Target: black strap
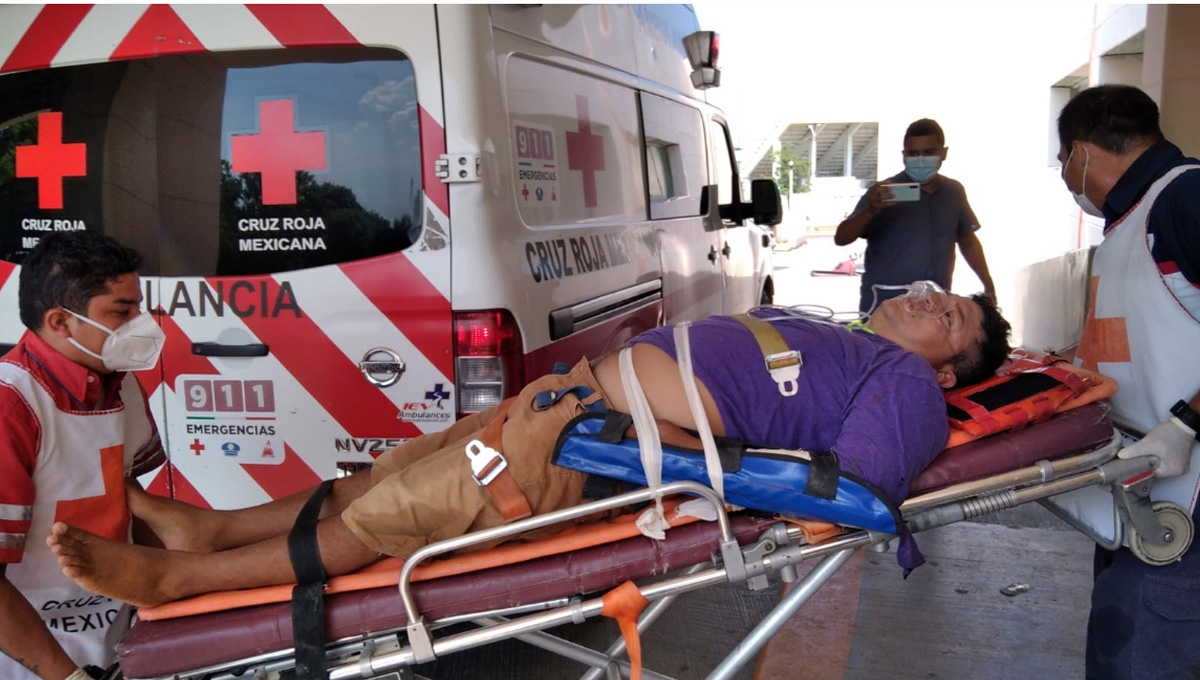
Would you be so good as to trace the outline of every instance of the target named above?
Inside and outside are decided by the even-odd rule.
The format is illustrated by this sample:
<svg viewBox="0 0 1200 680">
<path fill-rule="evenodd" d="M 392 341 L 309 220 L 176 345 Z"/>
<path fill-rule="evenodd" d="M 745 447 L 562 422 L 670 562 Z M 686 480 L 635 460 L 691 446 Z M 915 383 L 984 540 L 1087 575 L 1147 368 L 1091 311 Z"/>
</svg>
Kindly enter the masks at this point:
<svg viewBox="0 0 1200 680">
<path fill-rule="evenodd" d="M 619 443 L 625 438 L 625 434 L 628 429 L 633 423 L 632 416 L 615 410 L 607 410 L 604 415 L 604 424 L 600 430 L 596 435 L 596 439 L 604 443 L 613 444 Z"/>
<path fill-rule="evenodd" d="M 289 557 L 297 582 L 292 594 L 292 621 L 296 663 L 295 676 L 298 680 L 327 680 L 325 648 L 325 620 L 323 608 L 323 594 L 327 576 L 322 564 L 316 533 L 319 514 L 324 500 L 333 483 L 332 479 L 320 483 L 299 513 L 287 540 Z"/>
<path fill-rule="evenodd" d="M 809 451 L 811 460 L 804 492 L 809 495 L 825 499 L 832 499 L 836 498 L 840 473 L 840 468 L 836 454 L 831 451 Z"/>
</svg>

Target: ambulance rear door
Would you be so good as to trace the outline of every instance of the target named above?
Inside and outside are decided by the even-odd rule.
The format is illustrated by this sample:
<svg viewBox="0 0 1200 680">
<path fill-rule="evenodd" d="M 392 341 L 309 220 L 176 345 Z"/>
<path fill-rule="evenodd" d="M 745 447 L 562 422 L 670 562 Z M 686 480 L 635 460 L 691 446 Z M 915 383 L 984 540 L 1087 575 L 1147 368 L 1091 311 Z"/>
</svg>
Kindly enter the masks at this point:
<svg viewBox="0 0 1200 680">
<path fill-rule="evenodd" d="M 159 300 L 170 344 L 163 362 L 168 439 L 173 453 L 175 496 L 194 494 L 215 507 L 236 507 L 277 498 L 330 477 L 363 468 L 380 453 L 406 439 L 448 426 L 456 414 L 452 363 L 448 234 L 444 186 L 433 177 L 433 165 L 444 148 L 436 26 L 432 6 L 329 8 L 332 17 L 361 44 L 246 51 L 195 56 L 158 80 L 160 103 L 177 107 L 167 118 L 195 123 L 210 133 L 196 154 L 170 154 L 180 163 L 159 168 L 161 176 L 178 180 L 175 190 L 163 195 L 163 260 L 181 275 L 161 278 Z"/>
<path fill-rule="evenodd" d="M 452 423 L 456 410 L 451 353 L 449 230 L 445 186 L 435 178 L 435 164 L 445 149 L 437 26 L 433 6 L 98 5 L 0 9 L 0 21 L 17 33 L 0 36 L 0 69 L 17 73 L 0 74 L 0 252 L 0 300 L 5 316 L 2 341 L 14 342 L 15 262 L 44 230 L 87 228 L 106 232 L 143 253 L 146 307 L 159 318 L 168 338 L 158 372 L 140 372 L 172 462 L 145 482 L 151 489 L 202 505 L 227 509 L 267 501 L 364 466 L 390 445 Z M 49 159 L 16 171 L 8 151 L 40 147 Z"/>
</svg>

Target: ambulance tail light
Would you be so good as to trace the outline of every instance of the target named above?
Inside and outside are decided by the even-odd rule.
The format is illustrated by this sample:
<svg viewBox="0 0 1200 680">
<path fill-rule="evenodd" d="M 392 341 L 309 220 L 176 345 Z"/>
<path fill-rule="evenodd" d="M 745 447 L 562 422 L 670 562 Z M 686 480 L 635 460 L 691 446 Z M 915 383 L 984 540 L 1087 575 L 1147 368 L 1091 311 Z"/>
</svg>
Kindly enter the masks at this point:
<svg viewBox="0 0 1200 680">
<path fill-rule="evenodd" d="M 455 361 L 459 416 L 483 411 L 500 403 L 504 398 L 516 394 L 524 384 L 524 355 L 519 328 L 508 310 L 455 313 Z"/>
<path fill-rule="evenodd" d="M 697 31 L 683 38 L 684 47 L 692 70 L 691 79 L 694 87 L 701 90 L 720 86 L 720 71 L 716 64 L 719 54 L 719 34 L 712 31 Z"/>
</svg>

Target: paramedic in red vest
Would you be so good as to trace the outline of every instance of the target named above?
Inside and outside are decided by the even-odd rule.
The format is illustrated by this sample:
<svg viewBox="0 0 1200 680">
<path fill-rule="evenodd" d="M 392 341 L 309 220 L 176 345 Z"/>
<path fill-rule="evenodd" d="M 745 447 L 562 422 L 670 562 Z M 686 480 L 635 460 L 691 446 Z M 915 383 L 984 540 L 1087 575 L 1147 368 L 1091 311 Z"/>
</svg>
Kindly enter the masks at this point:
<svg viewBox="0 0 1200 680">
<path fill-rule="evenodd" d="M 1090 307 L 1076 360 L 1118 380 L 1119 390 L 1110 400 L 1116 414 L 1148 433 L 1141 441 L 1121 451 L 1121 456 L 1155 455 L 1160 459 L 1154 495 L 1170 487 L 1195 504 L 1200 451 L 1195 438 L 1200 425 L 1200 218 L 1200 163 L 1163 138 L 1156 103 L 1138 88 L 1122 85 L 1103 85 L 1085 90 L 1066 105 L 1058 120 L 1063 179 L 1083 211 L 1105 219 L 1104 241 L 1097 248 L 1092 265 Z M 1124 548 L 1115 552 L 1097 548 L 1087 648 L 1087 678 L 1200 678 L 1200 544 L 1194 542 L 1181 561 L 1164 566 L 1149 566 Z"/>
<path fill-rule="evenodd" d="M 935 292 L 921 305 L 906 306 L 903 299 L 887 300 L 865 324 L 846 326 L 795 317 L 770 322 L 789 347 L 802 348 L 803 364 L 790 393 L 767 370 L 755 335 L 736 319 L 722 315 L 690 324 L 695 386 L 711 433 L 771 447 L 835 452 L 841 469 L 858 475 L 896 503 L 904 498 L 911 480 L 945 448 L 949 432 L 942 389 L 991 375 L 1008 354 L 1008 324 L 986 296 L 968 298 Z M 629 359 L 654 417 L 668 432 L 695 428 L 669 326 L 638 335 L 629 348 L 533 381 L 514 399 L 496 439 L 491 412 L 466 417 L 445 430 L 413 439 L 382 454 L 370 470 L 336 480 L 321 506 L 314 532 L 324 573 L 338 576 L 389 556 L 406 557 L 426 544 L 503 524 L 506 515 L 496 494 L 475 482 L 467 450 L 479 451 L 473 440 L 490 441 L 507 456 L 507 468 L 498 476 L 519 490 L 535 516 L 582 503 L 587 474 L 553 464 L 552 455 L 561 430 L 578 414 L 603 406 L 630 412 L 619 364 Z M 138 605 L 151 605 L 205 592 L 295 582 L 287 537 L 310 491 L 244 510 L 215 512 L 148 495 L 130 488 L 130 510 L 149 524 L 168 550 L 104 540 L 62 523 L 55 523 L 50 541 L 64 571 L 95 591 Z"/>
<path fill-rule="evenodd" d="M 920 119 L 910 124 L 905 133 L 902 153 L 905 170 L 874 185 L 862 196 L 851 215 L 838 225 L 834 238 L 836 245 L 847 245 L 861 238 L 867 242 L 863 262 L 865 269 L 861 282 L 859 311 L 868 314 L 877 303 L 901 293 L 897 290 L 873 289 L 874 285 L 906 285 L 918 280 L 932 280 L 946 290 L 951 289 L 957 247 L 984 287 L 984 294 L 995 300 L 995 293 L 982 246 L 976 234 L 980 224 L 968 201 L 963 184 L 938 173 L 948 153 L 942 128 L 933 119 Z M 897 202 L 885 183 L 920 183 L 919 201 Z"/>
<path fill-rule="evenodd" d="M 165 457 L 144 395 L 131 371 L 155 366 L 164 335 L 152 318 L 140 311 L 139 254 L 106 236 L 87 231 L 48 234 L 24 259 L 19 276 L 19 311 L 27 331 L 0 364 L 0 593 L 0 679 L 82 680 L 114 660 L 113 649 L 129 622 L 121 603 L 86 591 L 61 573 L 45 541 L 55 520 L 81 526 L 98 535 L 124 542 L 130 540 L 130 518 L 126 503 L 126 482 L 164 463 Z"/>
</svg>

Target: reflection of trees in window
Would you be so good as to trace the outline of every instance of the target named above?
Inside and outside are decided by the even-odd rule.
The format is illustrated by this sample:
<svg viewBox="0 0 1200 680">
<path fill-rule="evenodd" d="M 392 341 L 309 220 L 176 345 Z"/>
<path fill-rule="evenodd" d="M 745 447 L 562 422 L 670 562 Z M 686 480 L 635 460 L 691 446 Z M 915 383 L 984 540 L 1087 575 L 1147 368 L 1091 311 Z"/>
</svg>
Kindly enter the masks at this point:
<svg viewBox="0 0 1200 680">
<path fill-rule="evenodd" d="M 297 203 L 293 205 L 262 205 L 261 174 L 255 173 L 233 174 L 229 161 L 221 159 L 220 254 L 217 275 L 246 275 L 279 272 L 343 262 L 400 251 L 412 245 L 420 235 L 421 225 L 416 219 L 419 214 L 421 198 L 410 185 L 410 212 L 392 220 L 362 206 L 350 188 L 329 182 L 319 182 L 307 171 L 297 172 Z M 296 238 L 321 239 L 325 249 L 241 251 L 240 241 L 254 238 L 272 241 Z M 309 220 L 320 217 L 325 229 L 301 230 L 283 230 L 282 218 L 301 218 Z M 239 220 L 279 218 L 278 231 L 241 230 Z"/>
<path fill-rule="evenodd" d="M 0 246 L 2 259 L 17 263 L 28 251 L 22 247 L 22 236 L 35 234 L 24 234 L 20 227 L 21 218 L 38 214 L 38 182 L 32 179 L 16 180 L 16 147 L 37 144 L 37 124 L 35 116 L 0 129 Z"/>
</svg>

